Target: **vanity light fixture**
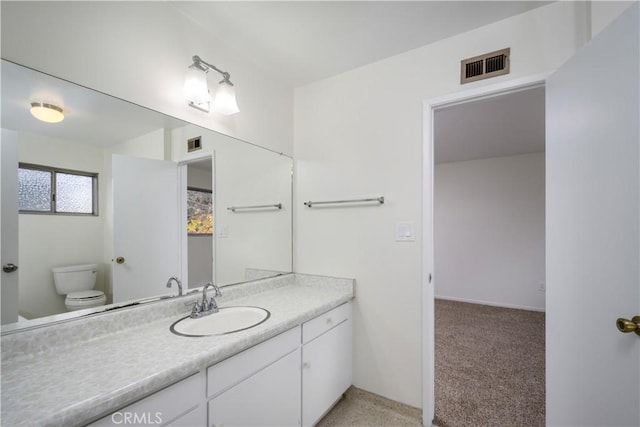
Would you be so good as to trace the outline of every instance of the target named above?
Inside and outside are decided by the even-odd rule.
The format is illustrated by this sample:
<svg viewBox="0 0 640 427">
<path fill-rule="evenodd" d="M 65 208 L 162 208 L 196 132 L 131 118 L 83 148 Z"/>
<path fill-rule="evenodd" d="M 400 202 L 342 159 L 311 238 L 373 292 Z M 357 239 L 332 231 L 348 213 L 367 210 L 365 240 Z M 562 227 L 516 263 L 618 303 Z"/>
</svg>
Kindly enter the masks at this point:
<svg viewBox="0 0 640 427">
<path fill-rule="evenodd" d="M 223 78 L 219 83 L 213 102 L 213 110 L 224 115 L 230 115 L 239 112 L 236 100 L 234 86 L 230 79 L 230 74 L 204 61 L 198 55 L 192 56 L 193 64 L 188 67 L 184 87 L 184 94 L 190 106 L 198 109 L 202 111 L 209 112 L 211 105 L 211 97 L 208 87 L 206 74 L 212 69 L 221 74 Z"/>
<path fill-rule="evenodd" d="M 49 123 L 56 123 L 61 122 L 64 118 L 64 114 L 62 108 L 55 105 L 43 102 L 37 101 L 31 103 L 31 107 L 30 111 L 33 116 L 39 120 Z"/>
</svg>

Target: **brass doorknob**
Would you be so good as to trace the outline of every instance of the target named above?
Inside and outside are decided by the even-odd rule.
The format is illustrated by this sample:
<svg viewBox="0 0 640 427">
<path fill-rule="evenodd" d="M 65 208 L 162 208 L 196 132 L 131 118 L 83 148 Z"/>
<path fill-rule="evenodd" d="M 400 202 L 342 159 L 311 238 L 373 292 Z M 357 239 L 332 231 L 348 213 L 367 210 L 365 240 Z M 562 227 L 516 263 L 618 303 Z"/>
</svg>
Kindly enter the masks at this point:
<svg viewBox="0 0 640 427">
<path fill-rule="evenodd" d="M 616 325 L 619 331 L 625 333 L 635 332 L 636 334 L 640 336 L 640 316 L 635 316 L 630 320 L 622 318 L 618 318 L 616 321 Z"/>
<path fill-rule="evenodd" d="M 125 262 L 125 258 L 121 256 L 116 258 L 116 263 L 121 264 L 123 264 Z"/>
</svg>

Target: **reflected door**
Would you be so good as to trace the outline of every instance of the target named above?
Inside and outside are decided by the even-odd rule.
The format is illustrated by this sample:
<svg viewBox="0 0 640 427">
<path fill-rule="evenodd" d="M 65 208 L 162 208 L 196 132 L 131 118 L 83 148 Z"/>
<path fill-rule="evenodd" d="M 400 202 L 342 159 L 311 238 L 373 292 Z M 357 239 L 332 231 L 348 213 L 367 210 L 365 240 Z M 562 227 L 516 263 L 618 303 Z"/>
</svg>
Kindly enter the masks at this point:
<svg viewBox="0 0 640 427">
<path fill-rule="evenodd" d="M 13 323 L 18 321 L 19 294 L 18 282 L 18 271 L 13 269 L 12 265 L 18 266 L 18 187 L 17 178 L 18 160 L 17 137 L 15 132 L 2 129 L 0 151 L 1 198 L 2 202 L 1 211 L 1 247 L 0 252 L 3 269 L 1 273 L 1 324 Z"/>
<path fill-rule="evenodd" d="M 112 162 L 113 177 L 114 233 L 113 290 L 114 303 L 177 292 L 166 288 L 166 281 L 173 276 L 179 276 L 180 226 L 178 165 L 174 162 L 117 155 L 113 155 Z"/>
</svg>

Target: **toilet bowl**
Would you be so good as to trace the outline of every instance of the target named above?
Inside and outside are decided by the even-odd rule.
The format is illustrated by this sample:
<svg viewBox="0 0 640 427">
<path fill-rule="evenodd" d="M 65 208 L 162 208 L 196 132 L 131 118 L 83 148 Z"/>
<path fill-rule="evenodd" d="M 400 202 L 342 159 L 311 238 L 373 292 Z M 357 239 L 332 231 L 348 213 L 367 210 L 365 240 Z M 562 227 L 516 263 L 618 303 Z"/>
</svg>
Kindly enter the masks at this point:
<svg viewBox="0 0 640 427">
<path fill-rule="evenodd" d="M 106 296 L 103 291 L 93 290 L 86 291 L 74 292 L 66 296 L 65 301 L 65 305 L 68 311 L 73 311 L 105 305 L 106 301 Z"/>
<path fill-rule="evenodd" d="M 106 297 L 104 292 L 92 289 L 94 288 L 97 276 L 97 264 L 83 264 L 52 268 L 56 292 L 61 295 L 66 295 L 65 302 L 68 311 L 73 311 L 100 306 L 106 304 Z"/>
</svg>

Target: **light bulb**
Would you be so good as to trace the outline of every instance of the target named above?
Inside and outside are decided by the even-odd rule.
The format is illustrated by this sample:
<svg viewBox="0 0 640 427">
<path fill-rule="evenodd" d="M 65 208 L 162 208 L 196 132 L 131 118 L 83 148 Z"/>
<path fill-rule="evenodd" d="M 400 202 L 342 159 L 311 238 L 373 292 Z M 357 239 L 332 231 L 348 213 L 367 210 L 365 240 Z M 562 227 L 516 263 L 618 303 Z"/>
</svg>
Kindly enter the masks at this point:
<svg viewBox="0 0 640 427">
<path fill-rule="evenodd" d="M 205 103 L 210 101 L 210 97 L 207 83 L 206 72 L 202 70 L 194 64 L 189 67 L 188 68 L 185 79 L 184 90 L 184 95 L 187 100 L 197 104 Z"/>
<path fill-rule="evenodd" d="M 219 85 L 215 95 L 214 104 L 214 110 L 219 113 L 226 115 L 234 114 L 240 112 L 236 101 L 235 92 L 234 86 L 229 82 L 225 80 L 222 80 Z"/>
</svg>

